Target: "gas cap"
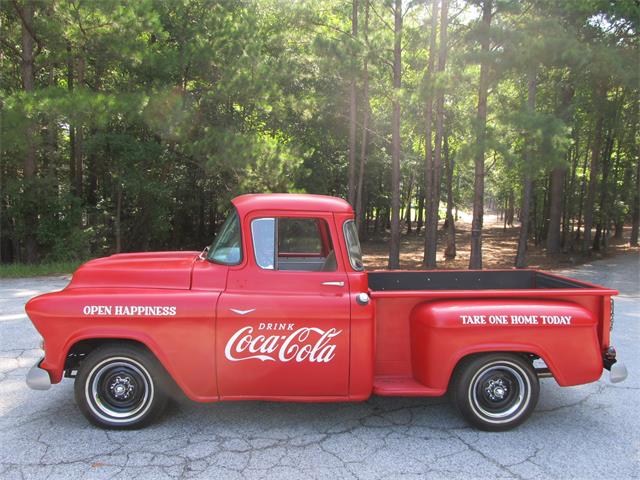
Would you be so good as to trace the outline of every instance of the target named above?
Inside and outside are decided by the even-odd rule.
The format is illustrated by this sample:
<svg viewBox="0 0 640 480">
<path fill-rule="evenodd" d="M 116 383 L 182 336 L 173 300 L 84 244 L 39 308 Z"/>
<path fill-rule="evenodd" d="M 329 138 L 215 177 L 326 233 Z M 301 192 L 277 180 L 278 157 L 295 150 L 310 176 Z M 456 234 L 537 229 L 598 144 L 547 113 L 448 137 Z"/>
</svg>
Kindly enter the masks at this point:
<svg viewBox="0 0 640 480">
<path fill-rule="evenodd" d="M 356 299 L 356 301 L 358 304 L 363 306 L 368 304 L 369 302 L 369 297 L 367 293 L 362 292 L 362 293 L 357 294 Z"/>
</svg>

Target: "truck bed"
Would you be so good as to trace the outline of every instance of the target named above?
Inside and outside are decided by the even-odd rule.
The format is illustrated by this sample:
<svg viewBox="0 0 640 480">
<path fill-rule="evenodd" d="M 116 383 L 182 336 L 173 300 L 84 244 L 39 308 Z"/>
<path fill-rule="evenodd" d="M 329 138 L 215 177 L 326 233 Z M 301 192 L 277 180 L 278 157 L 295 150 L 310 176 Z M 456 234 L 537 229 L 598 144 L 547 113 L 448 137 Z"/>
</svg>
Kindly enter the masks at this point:
<svg viewBox="0 0 640 480">
<path fill-rule="evenodd" d="M 485 299 L 489 300 L 504 299 L 505 303 L 522 302 L 553 301 L 574 303 L 596 313 L 601 318 L 610 313 L 608 296 L 618 294 L 615 290 L 536 270 L 486 270 L 480 271 L 451 270 L 447 271 L 378 271 L 368 272 L 368 284 L 371 297 L 376 301 L 376 359 L 374 391 L 382 395 L 440 395 L 444 393 L 444 386 L 439 391 L 415 381 L 412 363 L 410 321 L 411 313 L 416 306 L 424 302 L 455 300 L 461 305 L 471 300 L 478 303 Z M 600 332 L 602 342 L 608 342 L 609 330 Z"/>
<path fill-rule="evenodd" d="M 548 289 L 595 289 L 597 286 L 535 270 L 486 270 L 484 271 L 375 271 L 368 274 L 369 287 L 372 292 L 383 291 L 405 291 L 478 290 L 525 290 Z"/>
</svg>

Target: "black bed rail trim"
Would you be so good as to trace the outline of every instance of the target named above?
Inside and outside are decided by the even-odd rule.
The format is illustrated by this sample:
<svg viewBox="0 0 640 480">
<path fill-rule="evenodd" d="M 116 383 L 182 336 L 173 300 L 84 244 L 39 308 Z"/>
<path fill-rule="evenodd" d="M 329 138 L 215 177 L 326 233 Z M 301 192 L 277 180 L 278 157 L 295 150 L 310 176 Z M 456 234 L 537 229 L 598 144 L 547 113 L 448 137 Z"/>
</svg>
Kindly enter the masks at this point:
<svg viewBox="0 0 640 480">
<path fill-rule="evenodd" d="M 406 271 L 368 272 L 369 288 L 373 291 L 387 291 L 446 290 L 516 290 L 539 289 L 578 289 L 591 288 L 586 285 L 532 270 L 506 270 L 502 271 Z"/>
</svg>

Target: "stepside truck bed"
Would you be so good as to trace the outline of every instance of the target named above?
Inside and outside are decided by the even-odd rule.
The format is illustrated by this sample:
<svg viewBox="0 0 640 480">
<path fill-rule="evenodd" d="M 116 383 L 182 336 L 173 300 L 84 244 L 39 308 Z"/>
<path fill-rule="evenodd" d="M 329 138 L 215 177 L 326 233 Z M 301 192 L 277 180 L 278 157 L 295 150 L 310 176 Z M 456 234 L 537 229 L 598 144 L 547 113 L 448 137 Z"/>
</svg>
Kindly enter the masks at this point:
<svg viewBox="0 0 640 480">
<path fill-rule="evenodd" d="M 610 297 L 617 294 L 615 290 L 535 270 L 485 270 L 481 271 L 374 271 L 368 273 L 368 285 L 376 310 L 376 357 L 374 391 L 382 395 L 440 395 L 446 391 L 446 385 L 425 385 L 416 381 L 416 361 L 415 348 L 412 356 L 412 342 L 416 337 L 415 324 L 412 332 L 412 315 L 419 305 L 428 304 L 454 307 L 448 301 L 453 300 L 457 306 L 492 302 L 505 305 L 506 312 L 517 302 L 535 312 L 537 307 L 548 307 L 550 301 L 565 305 L 573 304 L 592 312 L 598 319 L 598 342 L 603 347 L 609 344 L 609 319 L 611 312 Z M 494 332 L 490 325 L 484 330 L 478 329 L 478 336 L 491 339 Z M 442 360 L 439 368 L 446 371 L 455 360 L 450 357 Z M 561 384 L 574 382 L 563 382 L 562 372 L 556 369 L 556 380 Z M 543 333 L 548 336 L 554 335 L 554 331 L 550 329 Z"/>
</svg>

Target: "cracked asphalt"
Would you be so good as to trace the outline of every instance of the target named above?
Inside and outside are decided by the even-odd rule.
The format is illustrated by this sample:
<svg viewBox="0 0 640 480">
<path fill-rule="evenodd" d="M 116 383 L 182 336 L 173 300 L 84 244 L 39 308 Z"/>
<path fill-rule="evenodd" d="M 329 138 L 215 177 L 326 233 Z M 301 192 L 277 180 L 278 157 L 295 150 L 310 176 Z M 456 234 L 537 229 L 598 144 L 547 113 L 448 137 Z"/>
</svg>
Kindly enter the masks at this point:
<svg viewBox="0 0 640 480">
<path fill-rule="evenodd" d="M 619 289 L 622 293 L 616 300 L 616 323 L 612 337 L 620 358 L 629 368 L 629 377 L 623 384 L 611 385 L 607 373 L 595 384 L 560 389 L 553 379 L 542 379 L 540 401 L 534 415 L 517 430 L 503 433 L 477 432 L 462 422 L 445 399 L 374 398 L 359 404 L 311 404 L 248 402 L 209 404 L 180 403 L 171 407 L 160 422 L 142 431 L 108 432 L 89 425 L 74 403 L 72 380 L 66 380 L 47 391 L 29 391 L 23 378 L 41 353 L 36 347 L 41 339 L 24 314 L 23 303 L 36 294 L 63 288 L 69 279 L 64 277 L 0 280 L 0 479 L 54 478 L 68 479 L 147 478 L 270 478 L 431 478 L 435 479 L 472 478 L 640 478 L 640 255 L 632 254 L 597 261 L 562 273 Z"/>
</svg>

